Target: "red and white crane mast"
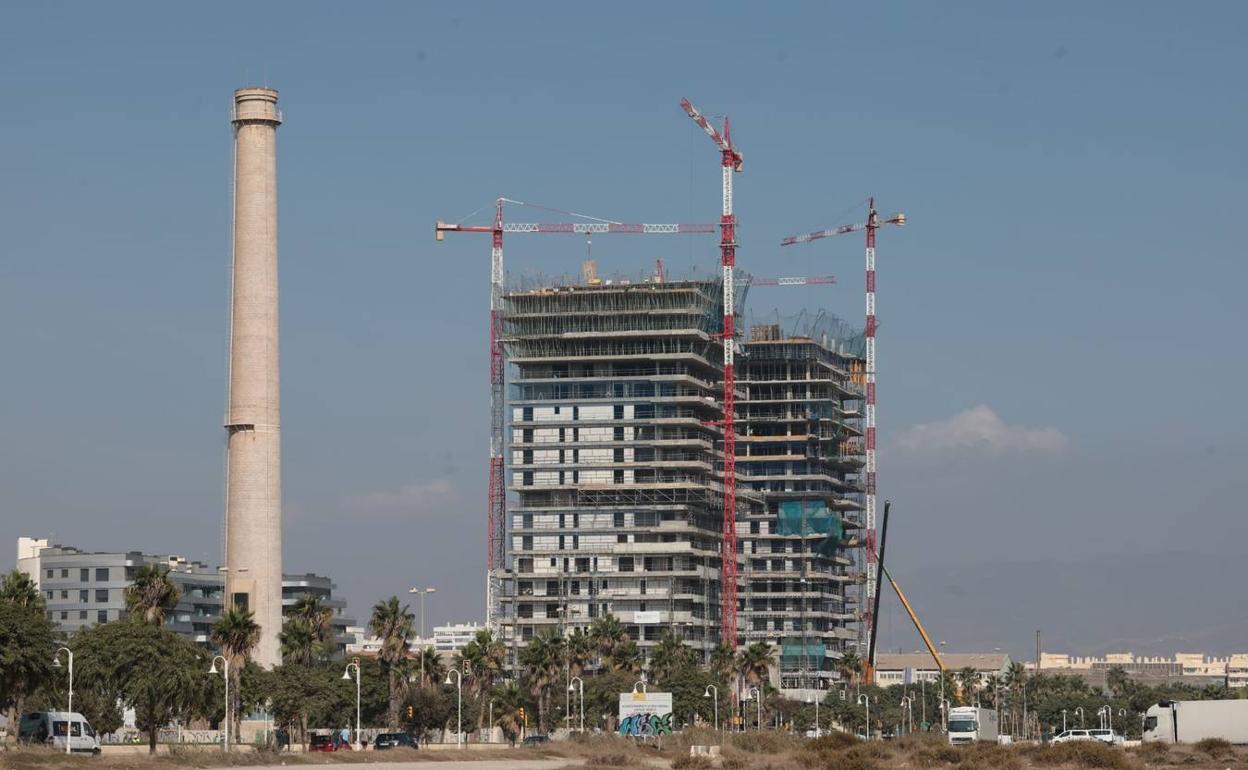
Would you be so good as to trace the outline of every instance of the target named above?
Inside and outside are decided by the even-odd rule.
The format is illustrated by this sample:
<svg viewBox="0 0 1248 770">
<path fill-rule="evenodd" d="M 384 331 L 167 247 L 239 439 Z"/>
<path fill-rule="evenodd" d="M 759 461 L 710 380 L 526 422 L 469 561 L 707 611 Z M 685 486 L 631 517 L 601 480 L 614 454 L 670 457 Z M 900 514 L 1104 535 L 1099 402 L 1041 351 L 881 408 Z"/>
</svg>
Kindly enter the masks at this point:
<svg viewBox="0 0 1248 770">
<path fill-rule="evenodd" d="M 605 221 L 562 223 L 509 223 L 504 221 L 504 203 L 526 204 L 499 197 L 495 203 L 495 216 L 492 226 L 463 225 L 438 221 L 435 225 L 435 240 L 442 241 L 447 232 L 489 233 L 492 239 L 490 281 L 489 355 L 491 415 L 490 447 L 487 492 L 487 580 L 486 584 L 487 624 L 497 630 L 499 606 L 497 599 L 502 571 L 505 567 L 505 465 L 503 456 L 505 424 L 504 357 L 501 322 L 503 308 L 504 278 L 503 233 L 575 234 L 611 233 L 630 234 L 659 234 L 714 233 L 714 224 L 631 224 Z"/>
<path fill-rule="evenodd" d="M 864 373 L 865 487 L 865 513 L 867 568 L 866 593 L 861 628 L 869 629 L 871 625 L 872 603 L 876 590 L 876 512 L 877 508 L 876 455 L 876 278 L 875 262 L 876 232 L 881 225 L 905 226 L 904 213 L 898 213 L 880 221 L 872 196 L 868 201 L 868 216 L 866 222 L 789 237 L 782 240 L 781 245 L 786 246 L 862 230 L 866 232 L 865 267 L 865 369 Z"/>
<path fill-rule="evenodd" d="M 735 236 L 736 220 L 733 208 L 733 174 L 742 170 L 743 156 L 732 144 L 729 118 L 724 118 L 722 136 L 686 98 L 681 100 L 682 109 L 707 133 L 720 149 L 722 173 L 721 256 L 724 313 L 722 334 L 724 375 L 723 420 L 723 449 L 724 453 L 721 576 L 721 641 L 735 647 L 737 638 L 737 545 L 735 511 L 736 506 L 735 483 L 735 384 L 734 361 L 735 336 L 734 321 L 734 276 L 736 240 Z"/>
</svg>

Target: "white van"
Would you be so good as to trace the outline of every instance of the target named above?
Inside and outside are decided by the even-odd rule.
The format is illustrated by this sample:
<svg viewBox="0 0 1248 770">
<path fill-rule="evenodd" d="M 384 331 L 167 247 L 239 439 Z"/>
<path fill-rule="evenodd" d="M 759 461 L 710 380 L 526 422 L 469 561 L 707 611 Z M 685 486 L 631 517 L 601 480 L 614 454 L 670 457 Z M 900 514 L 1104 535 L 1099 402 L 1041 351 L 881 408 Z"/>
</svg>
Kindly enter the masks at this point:
<svg viewBox="0 0 1248 770">
<path fill-rule="evenodd" d="M 40 743 L 64 751 L 68 739 L 71 752 L 97 754 L 101 751 L 99 739 L 92 727 L 79 712 L 32 712 L 22 715 L 19 723 L 18 738 L 20 742 Z"/>
</svg>

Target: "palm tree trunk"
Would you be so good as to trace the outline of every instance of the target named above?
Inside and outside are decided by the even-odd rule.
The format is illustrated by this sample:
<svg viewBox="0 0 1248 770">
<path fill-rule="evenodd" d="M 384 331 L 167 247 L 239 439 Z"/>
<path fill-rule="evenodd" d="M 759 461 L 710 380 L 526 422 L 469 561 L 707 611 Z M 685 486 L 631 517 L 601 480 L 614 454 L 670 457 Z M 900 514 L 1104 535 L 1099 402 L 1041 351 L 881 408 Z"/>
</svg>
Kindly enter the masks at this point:
<svg viewBox="0 0 1248 770">
<path fill-rule="evenodd" d="M 397 729 L 399 706 L 398 698 L 399 694 L 398 675 L 396 668 L 392 666 L 389 672 L 389 693 L 388 726 L 392 729 Z"/>
</svg>

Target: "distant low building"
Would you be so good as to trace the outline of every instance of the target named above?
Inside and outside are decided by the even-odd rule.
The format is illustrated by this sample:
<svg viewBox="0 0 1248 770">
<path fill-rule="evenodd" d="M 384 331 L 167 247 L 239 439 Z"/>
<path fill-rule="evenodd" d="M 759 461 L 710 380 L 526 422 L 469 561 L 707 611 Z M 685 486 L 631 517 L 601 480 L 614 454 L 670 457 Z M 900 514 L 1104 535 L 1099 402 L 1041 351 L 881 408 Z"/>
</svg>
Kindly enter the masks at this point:
<svg viewBox="0 0 1248 770">
<path fill-rule="evenodd" d="M 474 623 L 460 623 L 433 627 L 433 636 L 425 638 L 415 637 L 409 640 L 408 648 L 413 655 L 425 648 L 432 647 L 444 657 L 458 653 L 485 626 Z M 380 637 L 373 636 L 363 627 L 355 627 L 347 630 L 357 632 L 346 650 L 348 654 L 375 655 L 379 652 L 381 645 Z"/>
<path fill-rule="evenodd" d="M 1040 670 L 1045 673 L 1076 675 L 1097 686 L 1103 686 L 1106 674 L 1112 668 L 1121 668 L 1134 680 L 1149 683 L 1223 684 L 1231 688 L 1248 687 L 1248 653 L 1235 653 L 1225 656 L 1210 655 L 1205 653 L 1177 653 L 1171 656 L 1140 656 L 1128 651 L 1108 653 L 1102 656 L 1077 656 L 1055 653 L 1041 653 Z"/>
<path fill-rule="evenodd" d="M 59 544 L 49 545 L 47 539 L 18 538 L 17 568 L 31 577 L 45 599 L 48 617 L 69 634 L 95 624 L 118 620 L 126 615 L 125 589 L 130 586 L 138 569 L 149 564 L 169 568 L 169 577 L 181 593 L 179 602 L 166 616 L 166 627 L 200 645 L 209 646 L 211 626 L 220 618 L 224 596 L 223 571 L 176 555 L 152 555 L 137 551 L 119 552 L 93 552 Z M 347 627 L 355 621 L 346 615 L 346 602 L 333 596 L 334 584 L 330 578 L 310 573 L 282 576 L 282 609 L 287 612 L 302 595 L 316 595 L 333 612 L 332 625 L 336 638 L 336 654 L 345 652 L 348 640 Z"/>
<path fill-rule="evenodd" d="M 931 655 L 924 653 L 877 653 L 875 675 L 876 683 L 883 687 L 899 684 L 918 684 L 922 681 L 933 682 L 939 677 L 939 670 Z M 981 684 L 989 675 L 1002 677 L 1011 664 L 1009 656 L 1003 653 L 946 653 L 941 656 L 947 670 L 957 672 L 969 667 L 979 672 Z"/>
</svg>

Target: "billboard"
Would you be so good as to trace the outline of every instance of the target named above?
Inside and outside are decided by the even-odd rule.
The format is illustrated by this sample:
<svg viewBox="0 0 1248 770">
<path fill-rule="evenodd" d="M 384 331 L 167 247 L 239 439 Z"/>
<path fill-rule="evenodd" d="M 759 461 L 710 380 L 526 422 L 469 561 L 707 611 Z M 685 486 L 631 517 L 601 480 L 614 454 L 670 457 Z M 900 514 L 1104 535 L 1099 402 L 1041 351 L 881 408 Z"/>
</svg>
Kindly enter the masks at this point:
<svg viewBox="0 0 1248 770">
<path fill-rule="evenodd" d="M 618 735 L 630 737 L 651 737 L 671 734 L 673 719 L 673 693 L 661 693 L 629 692 L 620 694 L 618 716 L 619 720 Z"/>
</svg>

